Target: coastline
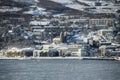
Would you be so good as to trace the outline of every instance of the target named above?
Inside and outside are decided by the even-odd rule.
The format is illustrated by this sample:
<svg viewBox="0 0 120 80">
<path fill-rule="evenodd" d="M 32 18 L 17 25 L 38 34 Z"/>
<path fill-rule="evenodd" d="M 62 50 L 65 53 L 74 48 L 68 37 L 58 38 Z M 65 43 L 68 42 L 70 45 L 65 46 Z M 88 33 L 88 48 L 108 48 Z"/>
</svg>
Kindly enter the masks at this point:
<svg viewBox="0 0 120 80">
<path fill-rule="evenodd" d="M 56 59 L 61 60 L 68 60 L 66 59 L 71 60 L 115 60 L 120 61 L 120 57 L 116 58 L 108 57 L 0 57 L 0 60 L 58 60 Z"/>
<path fill-rule="evenodd" d="M 25 60 L 30 59 L 34 60 L 37 59 L 35 60 L 40 59 L 49 59 L 47 60 L 51 59 L 55 59 L 53 60 L 58 59 L 84 59 L 81 57 L 0 57 L 0 61 L 2 59 L 8 59 L 13 60 L 11 59 L 16 60 L 23 60 L 21 59 Z"/>
</svg>

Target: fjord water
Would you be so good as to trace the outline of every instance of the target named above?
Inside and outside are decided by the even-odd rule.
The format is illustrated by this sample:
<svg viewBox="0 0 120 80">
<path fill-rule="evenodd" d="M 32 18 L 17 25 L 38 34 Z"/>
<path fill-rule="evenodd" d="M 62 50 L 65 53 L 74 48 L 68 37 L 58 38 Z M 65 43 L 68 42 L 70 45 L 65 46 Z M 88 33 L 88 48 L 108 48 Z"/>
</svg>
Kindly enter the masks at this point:
<svg viewBox="0 0 120 80">
<path fill-rule="evenodd" d="M 120 80 L 120 63 L 119 61 L 115 61 L 97 60 L 0 60 L 0 80 Z"/>
</svg>

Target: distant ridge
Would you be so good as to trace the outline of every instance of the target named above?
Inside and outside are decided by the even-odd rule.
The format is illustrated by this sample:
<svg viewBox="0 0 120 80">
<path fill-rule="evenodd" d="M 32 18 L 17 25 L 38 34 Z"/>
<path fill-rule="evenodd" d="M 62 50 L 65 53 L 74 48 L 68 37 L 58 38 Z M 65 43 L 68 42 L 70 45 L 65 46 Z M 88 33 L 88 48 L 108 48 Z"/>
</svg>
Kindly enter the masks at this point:
<svg viewBox="0 0 120 80">
<path fill-rule="evenodd" d="M 25 7 L 29 5 L 31 4 L 27 4 L 23 2 L 17 2 L 13 0 L 0 0 L 0 6 L 5 6 L 18 7 Z"/>
</svg>

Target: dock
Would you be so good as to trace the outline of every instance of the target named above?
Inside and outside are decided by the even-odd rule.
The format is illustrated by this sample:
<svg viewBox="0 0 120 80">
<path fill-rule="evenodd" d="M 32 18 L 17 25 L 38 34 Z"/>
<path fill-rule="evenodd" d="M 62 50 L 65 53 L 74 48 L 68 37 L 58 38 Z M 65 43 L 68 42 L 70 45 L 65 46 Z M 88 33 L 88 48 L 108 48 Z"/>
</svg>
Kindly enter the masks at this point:
<svg viewBox="0 0 120 80">
<path fill-rule="evenodd" d="M 28 59 L 35 60 L 119 60 L 120 62 L 120 58 L 108 57 L 0 57 L 0 60 L 5 59 L 6 60 L 10 59 L 8 60 L 30 60 Z"/>
</svg>

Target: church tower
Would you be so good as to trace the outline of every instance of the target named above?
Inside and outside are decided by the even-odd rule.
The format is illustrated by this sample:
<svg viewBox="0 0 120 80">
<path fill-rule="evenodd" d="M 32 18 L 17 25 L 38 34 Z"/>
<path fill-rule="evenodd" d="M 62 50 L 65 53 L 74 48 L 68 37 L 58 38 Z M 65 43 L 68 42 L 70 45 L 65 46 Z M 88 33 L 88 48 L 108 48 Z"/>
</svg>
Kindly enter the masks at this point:
<svg viewBox="0 0 120 80">
<path fill-rule="evenodd" d="M 67 42 L 67 38 L 66 40 L 67 36 L 67 32 L 61 32 L 60 35 L 60 39 L 62 43 L 63 43 Z"/>
</svg>

